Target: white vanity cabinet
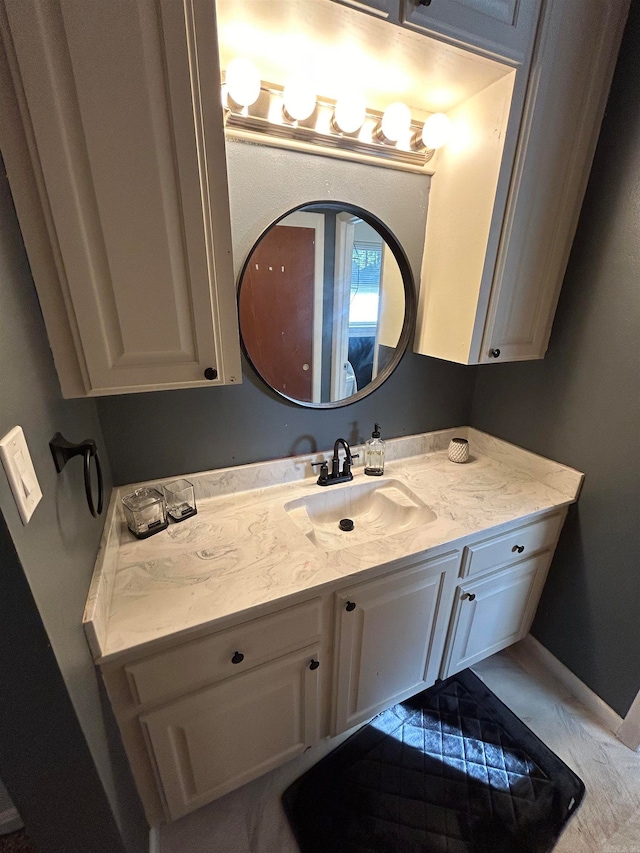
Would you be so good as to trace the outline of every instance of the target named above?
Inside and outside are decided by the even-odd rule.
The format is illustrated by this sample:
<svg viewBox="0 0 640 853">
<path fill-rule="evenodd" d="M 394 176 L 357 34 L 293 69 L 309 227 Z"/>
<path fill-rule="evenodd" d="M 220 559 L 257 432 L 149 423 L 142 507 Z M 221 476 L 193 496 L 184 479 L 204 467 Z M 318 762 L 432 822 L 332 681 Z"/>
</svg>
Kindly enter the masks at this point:
<svg viewBox="0 0 640 853">
<path fill-rule="evenodd" d="M 522 639 L 527 634 L 534 615 L 552 554 L 546 551 L 540 555 L 517 563 L 485 578 L 465 583 L 458 587 L 452 626 L 452 638 L 442 673 L 443 679 Z"/>
<path fill-rule="evenodd" d="M 567 508 L 555 505 L 552 509 L 506 523 L 489 535 L 478 527 L 478 533 L 387 563 L 299 590 L 295 597 L 269 599 L 254 618 L 228 611 L 221 622 L 195 627 L 197 636 L 164 636 L 161 648 L 130 648 L 101 663 L 102 674 L 147 817 L 151 825 L 177 819 L 294 758 L 330 736 L 336 736 L 464 668 L 523 638 L 530 628 Z"/>
<path fill-rule="evenodd" d="M 528 632 L 534 617 L 565 514 L 561 513 L 467 547 L 463 559 L 463 573 L 468 577 L 457 587 L 448 640 L 440 675 L 444 679 L 524 638 Z"/>
<path fill-rule="evenodd" d="M 336 672 L 333 734 L 337 734 L 371 717 L 379 711 L 432 685 L 438 676 L 451 605 L 453 586 L 460 561 L 459 551 L 433 559 L 424 560 L 400 571 L 341 590 L 335 596 L 336 616 Z"/>
<path fill-rule="evenodd" d="M 325 660 L 323 602 L 316 597 L 253 620 L 178 645 L 120 666 L 103 667 L 103 674 L 143 803 L 150 823 L 177 818 L 263 774 L 316 745 L 320 737 L 322 684 L 329 681 L 328 665 Z"/>
<path fill-rule="evenodd" d="M 101 2 L 81 0 L 2 0 L 0 7 L 0 142 L 64 397 L 75 397 L 241 382 L 222 112 L 218 101 L 219 76 L 214 0 Z"/>
<path fill-rule="evenodd" d="M 147 732 L 170 816 L 175 819 L 267 772 L 318 743 L 319 647 L 315 645 L 265 664 L 145 714 L 140 719 Z"/>
</svg>

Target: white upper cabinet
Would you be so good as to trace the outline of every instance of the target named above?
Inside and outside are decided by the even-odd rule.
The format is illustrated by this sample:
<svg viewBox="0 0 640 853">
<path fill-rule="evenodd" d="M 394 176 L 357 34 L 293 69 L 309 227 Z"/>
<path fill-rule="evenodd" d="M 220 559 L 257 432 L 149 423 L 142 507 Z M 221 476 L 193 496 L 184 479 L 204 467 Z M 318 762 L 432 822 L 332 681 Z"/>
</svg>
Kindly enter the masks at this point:
<svg viewBox="0 0 640 853">
<path fill-rule="evenodd" d="M 461 45 L 469 45 L 494 55 L 522 62 L 528 55 L 537 24 L 541 0 L 421 0 L 406 0 L 402 4 L 402 22 L 430 33 L 442 35 Z"/>
<path fill-rule="evenodd" d="M 629 4 L 626 0 L 547 0 L 544 6 L 532 55 L 515 68 L 512 94 L 506 90 L 506 76 L 461 106 L 451 115 L 455 126 L 472 128 L 465 139 L 438 152 L 438 163 L 432 184 L 421 280 L 415 352 L 465 364 L 544 358 L 546 349 L 599 131 Z"/>
<path fill-rule="evenodd" d="M 218 63 L 213 0 L 186 2 L 139 0 L 59 0 L 47 4 L 34 0 L 5 0 L 0 6 L 2 45 L 0 56 L 3 118 L 0 140 L 64 396 L 70 397 L 241 382 Z"/>
<path fill-rule="evenodd" d="M 441 38 L 463 47 L 471 46 L 485 53 L 519 62 L 526 57 L 535 34 L 541 0 L 335 0 L 340 3 Z"/>
<path fill-rule="evenodd" d="M 399 20 L 400 10 L 400 0 L 336 0 L 334 1 L 353 8 L 358 9 L 388 20 L 396 22 Z"/>
<path fill-rule="evenodd" d="M 513 174 L 480 352 L 472 352 L 472 360 L 482 362 L 537 359 L 544 356 L 593 158 L 628 7 L 627 0 L 596 0 L 588 4 L 577 0 L 548 3 L 533 63 Z"/>
</svg>

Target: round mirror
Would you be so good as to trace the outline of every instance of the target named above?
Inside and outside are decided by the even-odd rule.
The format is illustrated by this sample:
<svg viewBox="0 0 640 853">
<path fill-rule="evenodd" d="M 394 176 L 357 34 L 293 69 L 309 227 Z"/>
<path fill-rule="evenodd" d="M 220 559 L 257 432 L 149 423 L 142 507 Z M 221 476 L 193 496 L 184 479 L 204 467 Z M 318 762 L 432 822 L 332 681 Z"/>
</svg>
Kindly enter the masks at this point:
<svg viewBox="0 0 640 853">
<path fill-rule="evenodd" d="M 411 271 L 405 253 L 389 229 L 372 214 L 347 203 L 315 202 L 294 209 L 275 221 L 258 239 L 245 262 L 240 279 L 238 299 L 241 339 L 246 356 L 257 373 L 274 391 L 291 401 L 306 407 L 331 408 L 347 405 L 366 396 L 382 384 L 397 366 L 409 342 L 415 320 L 415 293 Z"/>
</svg>

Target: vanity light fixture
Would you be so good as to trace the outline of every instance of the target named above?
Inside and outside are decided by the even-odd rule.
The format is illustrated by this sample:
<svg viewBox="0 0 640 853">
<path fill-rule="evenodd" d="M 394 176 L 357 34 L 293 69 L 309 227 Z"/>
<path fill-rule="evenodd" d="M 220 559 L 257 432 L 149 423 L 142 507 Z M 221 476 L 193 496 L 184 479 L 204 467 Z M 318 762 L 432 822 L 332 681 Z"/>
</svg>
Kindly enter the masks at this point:
<svg viewBox="0 0 640 853">
<path fill-rule="evenodd" d="M 366 117 L 366 104 L 363 96 L 356 92 L 350 92 L 338 98 L 336 103 L 331 121 L 331 126 L 334 131 L 339 133 L 352 134 L 356 133 L 362 126 Z"/>
<path fill-rule="evenodd" d="M 381 119 L 374 131 L 375 138 L 382 142 L 397 143 L 401 138 L 409 133 L 411 124 L 411 113 L 408 107 L 403 103 L 398 101 L 391 104 L 385 109 Z"/>
<path fill-rule="evenodd" d="M 233 59 L 227 67 L 225 75 L 225 82 L 227 89 L 227 96 L 233 106 L 242 110 L 254 104 L 259 99 L 261 88 L 261 81 L 259 71 L 251 61 L 245 58 L 239 57 Z"/>
<path fill-rule="evenodd" d="M 290 148 L 423 174 L 426 163 L 433 157 L 434 149 L 444 143 L 445 126 L 450 122 L 443 114 L 434 114 L 424 124 L 412 121 L 409 106 L 396 100 L 383 111 L 367 107 L 363 94 L 347 80 L 337 100 L 317 95 L 309 79 L 303 74 L 294 75 L 284 86 L 262 80 L 255 66 L 246 59 L 234 59 L 226 69 L 223 96 L 225 132 L 232 137 L 277 147 Z"/>
<path fill-rule="evenodd" d="M 313 113 L 316 107 L 317 96 L 308 80 L 302 77 L 293 77 L 286 83 L 283 93 L 283 114 L 286 120 L 290 122 L 302 121 L 309 118 Z"/>
<path fill-rule="evenodd" d="M 413 150 L 426 150 L 426 154 L 427 160 L 431 159 L 436 150 L 446 144 L 451 134 L 451 121 L 445 113 L 434 113 L 425 122 L 421 132 L 415 132 L 412 138 L 411 145 Z"/>
</svg>

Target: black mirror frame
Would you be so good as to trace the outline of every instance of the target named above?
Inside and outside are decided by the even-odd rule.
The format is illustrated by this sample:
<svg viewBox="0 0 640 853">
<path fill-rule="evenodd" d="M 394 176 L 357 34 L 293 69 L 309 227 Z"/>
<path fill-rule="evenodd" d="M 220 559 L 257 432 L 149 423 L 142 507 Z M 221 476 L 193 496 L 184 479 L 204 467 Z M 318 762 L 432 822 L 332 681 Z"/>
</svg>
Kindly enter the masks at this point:
<svg viewBox="0 0 640 853">
<path fill-rule="evenodd" d="M 408 259 L 399 241 L 386 225 L 375 215 L 355 205 L 344 202 L 317 200 L 298 205 L 287 211 L 271 223 L 260 235 L 251 248 L 241 269 L 237 289 L 238 317 L 240 317 L 240 300 L 243 278 L 254 251 L 264 236 L 282 220 L 294 212 L 311 210 L 315 207 L 320 207 L 325 211 L 347 212 L 356 215 L 376 230 L 383 238 L 391 250 L 398 264 L 404 285 L 405 297 L 405 307 L 403 327 L 392 359 L 376 378 L 355 394 L 342 400 L 323 403 L 306 402 L 291 397 L 269 384 L 253 362 L 249 354 L 240 327 L 240 339 L 242 350 L 247 361 L 260 380 L 269 388 L 285 400 L 301 407 L 319 410 L 346 407 L 363 399 L 376 390 L 390 377 L 402 359 L 413 336 L 416 322 L 417 300 L 414 279 Z"/>
</svg>

